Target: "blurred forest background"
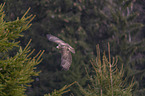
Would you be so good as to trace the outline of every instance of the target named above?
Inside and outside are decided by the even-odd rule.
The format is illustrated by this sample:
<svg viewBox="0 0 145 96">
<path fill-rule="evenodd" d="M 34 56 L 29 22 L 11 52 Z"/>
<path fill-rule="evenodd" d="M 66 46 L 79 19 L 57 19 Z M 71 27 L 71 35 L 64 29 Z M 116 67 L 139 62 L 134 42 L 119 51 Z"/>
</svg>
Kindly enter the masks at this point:
<svg viewBox="0 0 145 96">
<path fill-rule="evenodd" d="M 133 76 L 135 84 L 133 88 L 133 96 L 144 96 L 145 92 L 145 33 L 145 29 L 144 25 L 145 21 L 145 0 L 0 0 L 0 3 L 6 3 L 4 9 L 6 16 L 6 20 L 14 20 L 18 17 L 22 17 L 22 16 L 30 6 L 31 9 L 29 13 L 36 15 L 35 19 L 32 21 L 32 25 L 26 32 L 22 33 L 25 37 L 19 38 L 21 46 L 25 47 L 30 39 L 32 39 L 31 47 L 35 49 L 37 53 L 40 50 L 45 50 L 45 53 L 43 55 L 43 61 L 37 66 L 37 70 L 41 70 L 40 76 L 34 78 L 35 82 L 31 83 L 31 87 L 27 89 L 27 96 L 41 96 L 56 89 L 60 89 L 65 85 L 77 81 L 81 86 L 85 87 L 87 83 L 87 80 L 85 68 L 89 69 L 91 67 L 89 63 L 91 59 L 97 57 L 96 46 L 98 43 L 100 46 L 100 51 L 102 54 L 104 50 L 107 51 L 107 44 L 109 41 L 111 48 L 111 56 L 118 56 L 118 64 L 117 66 L 121 68 L 121 64 L 125 65 L 124 66 L 124 73 L 127 78 L 128 83 L 132 80 Z M 72 64 L 69 71 L 61 71 L 60 62 L 60 53 L 56 48 L 56 44 L 48 41 L 45 34 L 51 34 L 60 38 L 75 48 L 76 52 L 72 57 L 73 59 Z M 76 87 L 78 86 L 71 86 L 71 92 L 76 96 L 81 96 L 79 91 Z M 16 49 L 10 54 L 14 54 L 17 49 Z"/>
</svg>

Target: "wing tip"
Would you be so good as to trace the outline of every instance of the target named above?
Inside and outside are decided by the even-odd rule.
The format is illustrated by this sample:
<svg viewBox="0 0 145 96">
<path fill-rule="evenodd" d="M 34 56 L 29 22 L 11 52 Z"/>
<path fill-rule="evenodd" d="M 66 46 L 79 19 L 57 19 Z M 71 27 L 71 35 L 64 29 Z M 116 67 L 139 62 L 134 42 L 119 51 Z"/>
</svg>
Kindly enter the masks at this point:
<svg viewBox="0 0 145 96">
<path fill-rule="evenodd" d="M 72 53 L 75 54 L 75 50 L 73 50 Z"/>
<path fill-rule="evenodd" d="M 47 34 L 46 36 L 49 40 L 52 35 L 51 34 Z"/>
<path fill-rule="evenodd" d="M 46 34 L 47 37 L 52 35 L 50 34 Z"/>
<path fill-rule="evenodd" d="M 74 54 L 75 54 L 75 49 L 73 48 L 68 49 Z"/>
</svg>

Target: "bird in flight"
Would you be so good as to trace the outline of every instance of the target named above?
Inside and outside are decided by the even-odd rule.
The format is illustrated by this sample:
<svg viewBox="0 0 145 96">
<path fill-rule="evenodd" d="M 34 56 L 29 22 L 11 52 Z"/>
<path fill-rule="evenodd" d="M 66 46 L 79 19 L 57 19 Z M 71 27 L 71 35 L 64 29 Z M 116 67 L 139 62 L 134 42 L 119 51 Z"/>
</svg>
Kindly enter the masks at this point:
<svg viewBox="0 0 145 96">
<path fill-rule="evenodd" d="M 75 54 L 75 52 L 74 48 L 73 48 L 67 43 L 66 43 L 60 39 L 50 34 L 48 34 L 46 35 L 48 40 L 54 42 L 58 44 L 58 46 L 56 48 L 60 49 L 61 51 L 60 50 L 61 54 L 61 63 L 62 69 L 67 70 L 69 70 L 70 66 L 72 62 L 72 59 L 71 52 Z"/>
</svg>

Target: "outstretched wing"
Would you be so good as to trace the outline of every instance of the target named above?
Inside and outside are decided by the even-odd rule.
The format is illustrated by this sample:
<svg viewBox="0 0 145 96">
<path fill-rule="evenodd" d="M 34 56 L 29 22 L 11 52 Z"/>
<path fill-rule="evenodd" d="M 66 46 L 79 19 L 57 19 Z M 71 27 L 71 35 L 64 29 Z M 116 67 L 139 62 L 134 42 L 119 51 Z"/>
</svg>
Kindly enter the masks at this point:
<svg viewBox="0 0 145 96">
<path fill-rule="evenodd" d="M 60 39 L 50 34 L 45 35 L 47 36 L 48 40 L 54 42 L 58 44 L 65 45 L 67 45 L 67 43 L 66 43 Z"/>
<path fill-rule="evenodd" d="M 64 70 L 69 70 L 70 66 L 72 62 L 72 59 L 71 52 L 68 50 L 67 49 L 65 46 L 63 49 L 62 47 L 61 54 L 61 65 Z"/>
<path fill-rule="evenodd" d="M 48 40 L 56 43 L 60 45 L 64 45 L 68 47 L 68 51 L 69 50 L 73 53 L 75 53 L 74 47 L 73 49 L 68 43 L 66 43 L 60 39 L 50 34 L 45 35 L 47 36 Z"/>
<path fill-rule="evenodd" d="M 50 34 L 47 34 L 47 36 L 48 40 L 49 40 L 58 44 L 60 44 L 58 46 L 60 50 L 61 48 L 61 65 L 64 70 L 69 70 L 70 66 L 72 62 L 72 59 L 71 52 L 74 53 L 75 53 L 74 47 L 73 49 L 69 44 L 68 44 L 56 37 Z"/>
</svg>

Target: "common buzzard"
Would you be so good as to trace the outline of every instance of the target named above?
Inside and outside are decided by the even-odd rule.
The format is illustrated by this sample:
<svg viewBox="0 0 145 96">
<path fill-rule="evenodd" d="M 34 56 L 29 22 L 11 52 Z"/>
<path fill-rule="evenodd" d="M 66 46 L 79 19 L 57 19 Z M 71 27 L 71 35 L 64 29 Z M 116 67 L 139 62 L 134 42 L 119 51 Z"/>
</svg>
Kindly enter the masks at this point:
<svg viewBox="0 0 145 96">
<path fill-rule="evenodd" d="M 72 62 L 72 59 L 71 52 L 74 53 L 75 53 L 74 47 L 73 49 L 71 46 L 60 39 L 50 34 L 45 35 L 47 36 L 48 40 L 54 42 L 58 44 L 59 45 L 55 48 L 57 48 L 61 50 L 61 56 L 62 54 L 61 59 L 61 65 L 64 70 L 69 70 L 69 68 Z"/>
</svg>

